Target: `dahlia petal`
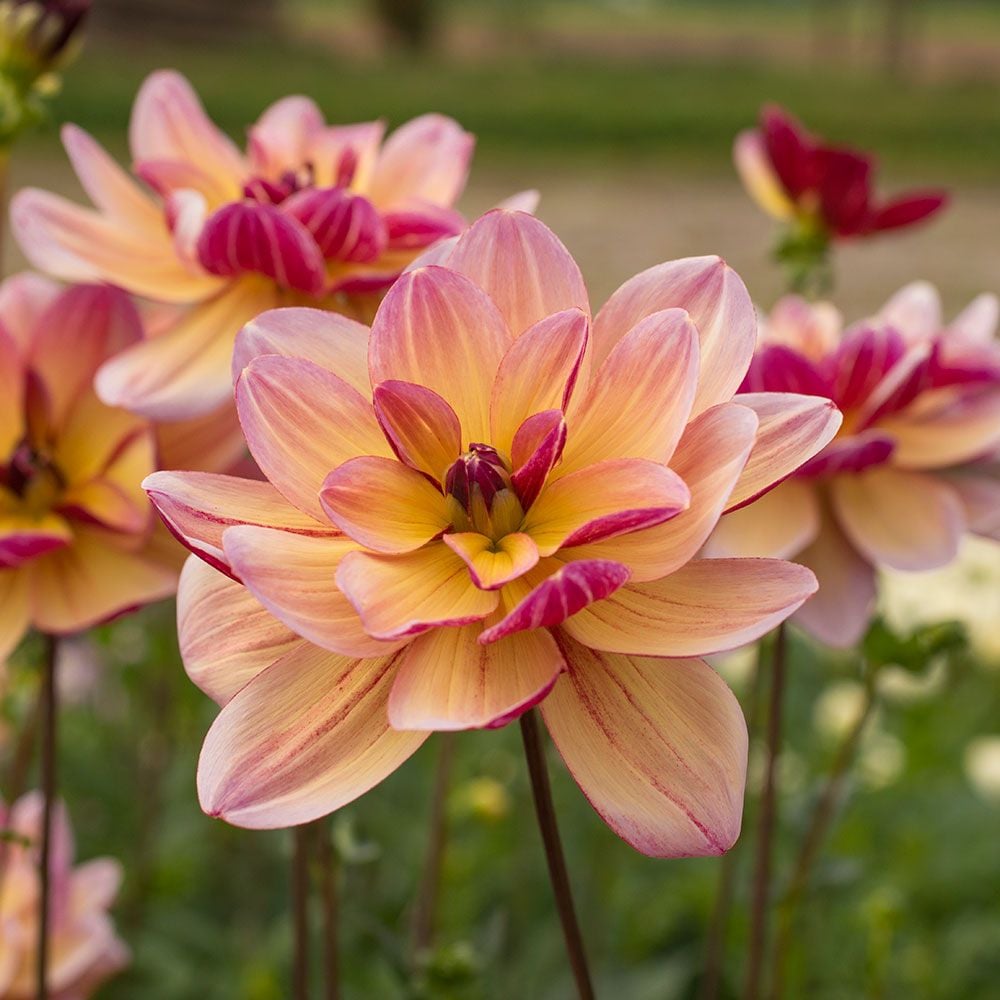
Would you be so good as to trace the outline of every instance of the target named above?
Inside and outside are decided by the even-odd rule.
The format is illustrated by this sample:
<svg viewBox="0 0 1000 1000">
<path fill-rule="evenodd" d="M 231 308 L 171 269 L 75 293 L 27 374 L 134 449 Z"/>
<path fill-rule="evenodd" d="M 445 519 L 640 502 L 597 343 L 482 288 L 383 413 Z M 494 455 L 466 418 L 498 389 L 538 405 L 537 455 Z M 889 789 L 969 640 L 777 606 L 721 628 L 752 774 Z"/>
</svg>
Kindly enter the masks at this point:
<svg viewBox="0 0 1000 1000">
<path fill-rule="evenodd" d="M 325 125 L 324 116 L 313 100 L 301 95 L 291 95 L 271 104 L 248 131 L 250 166 L 253 175 L 278 176 L 285 171 L 298 169 L 303 163 L 309 162 L 310 144 Z"/>
<path fill-rule="evenodd" d="M 517 338 L 502 360 L 493 387 L 490 407 L 493 444 L 502 451 L 509 452 L 515 433 L 528 418 L 542 411 L 566 409 L 581 369 L 588 340 L 588 317 L 581 310 L 574 308 L 556 313 L 539 321 Z"/>
<path fill-rule="evenodd" d="M 866 630 L 875 606 L 876 589 L 874 569 L 846 537 L 832 516 L 825 515 L 815 541 L 796 556 L 797 562 L 813 570 L 820 588 L 797 612 L 793 620 L 820 641 L 835 648 L 850 648 L 858 643 Z"/>
<path fill-rule="evenodd" d="M 862 327 L 847 334 L 837 348 L 831 362 L 834 372 L 828 394 L 843 410 L 856 410 L 862 407 L 872 396 L 876 389 L 897 365 L 906 351 L 905 340 L 899 332 L 889 327 L 868 328 Z"/>
<path fill-rule="evenodd" d="M 196 686 L 220 705 L 224 705 L 248 682 L 281 657 L 304 641 L 263 607 L 244 587 L 192 555 L 186 562 L 180 577 L 177 599 L 177 625 L 181 657 L 188 676 Z"/>
<path fill-rule="evenodd" d="M 467 276 L 496 303 L 511 332 L 516 338 L 533 325 L 557 312 L 575 308 L 590 316 L 589 298 L 579 268 L 566 248 L 546 226 L 530 215 L 496 209 L 479 218 L 458 240 L 447 259 L 446 266 Z"/>
<path fill-rule="evenodd" d="M 315 183 L 319 186 L 341 185 L 348 186 L 357 191 L 368 193 L 386 127 L 382 120 L 326 127 L 313 135 L 306 154 L 298 163 L 307 162 L 313 165 Z"/>
<path fill-rule="evenodd" d="M 874 430 L 869 430 L 853 436 L 834 440 L 816 456 L 805 463 L 798 470 L 801 475 L 811 477 L 827 477 L 842 473 L 858 473 L 875 466 L 881 465 L 889 461 L 895 450 L 895 441 L 890 435 Z"/>
<path fill-rule="evenodd" d="M 159 471 L 149 476 L 142 482 L 142 486 L 172 534 L 194 553 L 225 573 L 230 572 L 223 548 L 223 532 L 230 527 L 243 524 L 276 528 L 291 532 L 322 537 L 336 533 L 327 521 L 320 522 L 291 505 L 270 483 L 208 473 Z"/>
<path fill-rule="evenodd" d="M 983 293 L 976 297 L 948 326 L 949 339 L 956 339 L 968 345 L 989 346 L 993 343 L 1000 318 L 1000 299 L 992 293 Z"/>
<path fill-rule="evenodd" d="M 443 482 L 445 472 L 462 451 L 461 428 L 458 418 L 447 402 L 433 391 L 412 383 L 390 380 L 377 385 L 373 394 L 376 417 L 395 455 L 409 467 L 425 474 L 437 483 Z"/>
<path fill-rule="evenodd" d="M 539 562 L 539 551 L 530 536 L 521 532 L 511 533 L 496 541 L 476 532 L 447 533 L 442 539 L 448 547 L 464 560 L 475 585 L 484 590 L 496 590 L 532 569 Z"/>
<path fill-rule="evenodd" d="M 884 231 L 909 226 L 926 219 L 935 214 L 948 203 L 948 195 L 942 191 L 928 191 L 926 192 L 914 192 L 894 198 L 876 210 L 872 224 L 873 231 Z"/>
<path fill-rule="evenodd" d="M 561 410 L 556 409 L 537 413 L 523 422 L 515 434 L 511 446 L 511 456 L 515 471 L 511 478 L 511 483 L 524 509 L 528 509 L 536 500 L 544 485 L 550 472 L 560 460 L 567 440 L 567 426 Z"/>
<path fill-rule="evenodd" d="M 739 387 L 749 367 L 757 337 L 757 318 L 751 299 L 739 276 L 718 257 L 699 257 L 668 262 L 649 269 L 630 279 L 615 292 L 595 318 L 593 330 L 594 360 L 598 365 L 610 354 L 616 343 L 641 320 L 653 313 L 673 308 L 685 309 L 698 331 L 700 340 L 700 379 L 692 414 L 697 415 L 715 404 L 728 401 Z"/>
<path fill-rule="evenodd" d="M 178 421 L 157 423 L 156 429 L 159 464 L 162 468 L 215 473 L 234 471 L 247 456 L 247 448 L 234 406 L 228 400 L 217 409 L 199 417 Z"/>
<path fill-rule="evenodd" d="M 570 410 L 567 448 L 557 474 L 562 475 L 612 457 L 642 458 L 657 462 L 668 462 L 685 428 L 698 385 L 699 354 L 698 333 L 683 310 L 673 309 L 652 314 L 639 322 L 614 347 L 593 378 L 585 398 Z"/>
<path fill-rule="evenodd" d="M 356 542 L 373 551 L 398 554 L 415 550 L 442 533 L 451 524 L 447 506 L 439 488 L 431 484 L 425 476 L 394 459 L 365 456 L 346 461 L 326 477 L 320 493 L 320 501 L 331 522 Z"/>
<path fill-rule="evenodd" d="M 148 421 L 128 411 L 106 406 L 92 390 L 86 389 L 74 402 L 61 427 L 51 449 L 51 457 L 68 486 L 81 485 L 96 477 L 105 475 L 117 456 L 138 438 L 148 445 L 153 441 Z M 131 483 L 122 483 L 134 491 L 141 476 L 146 474 L 155 464 L 147 450 L 148 464 L 132 469 L 137 478 Z M 141 457 L 133 453 L 132 458 Z"/>
<path fill-rule="evenodd" d="M 375 165 L 370 185 L 370 196 L 373 202 L 382 208 L 389 209 L 417 198 L 443 206 L 452 206 L 464 188 L 474 145 L 474 137 L 465 131 L 452 119 L 436 114 L 425 114 L 410 121 L 394 131 L 385 142 Z"/>
<path fill-rule="evenodd" d="M 102 213 L 129 228 L 158 235 L 162 233 L 163 223 L 162 212 L 154 202 L 87 132 L 71 124 L 65 124 L 61 131 L 62 142 L 81 184 L 93 203 Z"/>
<path fill-rule="evenodd" d="M 149 75 L 141 86 L 134 103 L 129 128 L 129 139 L 132 156 L 135 161 L 154 160 L 174 160 L 195 163 L 230 189 L 230 197 L 238 197 L 241 181 L 247 171 L 246 163 L 234 144 L 211 122 L 193 89 L 184 77 L 172 70 L 159 70 Z"/>
<path fill-rule="evenodd" d="M 560 643 L 569 668 L 540 707 L 544 721 L 570 772 L 596 811 L 615 833 L 640 852 L 654 857 L 683 857 L 723 854 L 736 842 L 741 826 L 747 757 L 747 730 L 738 701 L 719 676 L 700 660 L 682 659 L 669 662 L 595 652 L 567 640 Z"/>
<path fill-rule="evenodd" d="M 493 207 L 510 212 L 520 212 L 532 215 L 536 212 L 542 196 L 537 189 L 526 189 L 504 198 Z"/>
<path fill-rule="evenodd" d="M 437 629 L 414 640 L 402 654 L 398 672 L 392 686 L 388 707 L 390 725 L 397 730 L 456 730 L 503 727 L 543 699 L 564 669 L 563 658 L 553 637 L 544 630 L 519 633 L 500 643 L 484 646 L 477 643 L 478 625 L 454 629 Z"/>
<path fill-rule="evenodd" d="M 232 277 L 248 273 L 262 274 L 272 279 L 282 288 L 300 291 L 310 295 L 318 295 L 325 289 L 326 273 L 322 252 L 309 229 L 296 218 L 273 205 L 257 202 L 243 201 L 228 204 L 214 212 L 205 222 L 198 239 L 197 249 L 199 262 L 209 273 L 223 277 Z"/>
<path fill-rule="evenodd" d="M 753 448 L 742 473 L 729 499 L 727 510 L 732 510 L 750 503 L 811 459 L 832 441 L 841 425 L 843 417 L 831 400 L 818 397 L 779 393 L 748 393 L 737 396 L 738 403 L 751 409 L 758 415 L 758 430 Z"/>
<path fill-rule="evenodd" d="M 52 551 L 32 561 L 24 570 L 30 577 L 32 623 L 41 631 L 59 635 L 70 634 L 93 626 L 125 612 L 173 594 L 176 588 L 176 572 L 144 557 L 142 553 L 116 548 L 117 538 L 101 529 L 76 525 L 72 545 Z"/>
<path fill-rule="evenodd" d="M 878 421 L 878 430 L 892 438 L 895 444 L 894 465 L 912 469 L 937 469 L 960 464 L 977 458 L 1000 445 L 1000 388 L 991 387 L 959 394 L 944 390 L 929 394 L 916 405 Z"/>
<path fill-rule="evenodd" d="M 483 644 L 489 644 L 519 633 L 544 628 L 554 628 L 592 603 L 604 599 L 624 585 L 629 577 L 629 570 L 621 564 L 608 560 L 593 559 L 570 562 L 562 566 L 555 572 L 543 578 L 498 621 L 482 631 L 478 641 Z"/>
<path fill-rule="evenodd" d="M 602 601 L 593 603 L 565 622 L 564 630 L 579 642 L 591 648 L 623 654 L 675 657 L 705 655 L 731 649 L 756 640 L 788 617 L 817 589 L 813 572 L 795 564 L 773 559 L 701 559 L 692 561 L 664 579 L 648 583 L 626 585 Z"/>
<path fill-rule="evenodd" d="M 370 372 L 373 385 L 388 380 L 409 381 L 433 390 L 447 402 L 459 417 L 466 442 L 489 442 L 489 399 L 496 373 L 512 338 L 494 304 L 468 278 L 444 268 L 430 267 L 403 275 L 388 292 L 374 320 L 370 344 Z"/>
<path fill-rule="evenodd" d="M 444 543 L 435 543 L 400 557 L 353 552 L 344 557 L 336 574 L 337 584 L 360 615 L 366 630 L 371 636 L 386 640 L 408 638 L 440 626 L 458 626 L 481 620 L 493 612 L 499 601 L 497 592 L 481 590 L 472 582 L 465 562 Z"/>
<path fill-rule="evenodd" d="M 294 194 L 281 204 L 281 211 L 299 221 L 312 236 L 325 260 L 347 261 L 361 263 L 373 261 L 379 258 L 388 246 L 389 236 L 386 223 L 368 199 L 339 188 L 317 188 L 313 187 Z"/>
<path fill-rule="evenodd" d="M 832 390 L 828 374 L 820 369 L 820 364 L 801 354 L 798 348 L 781 343 L 765 344 L 755 353 L 740 389 L 740 394 L 765 392 L 788 393 L 830 397 Z"/>
<path fill-rule="evenodd" d="M 386 213 L 382 216 L 390 250 L 421 250 L 438 242 L 461 233 L 466 227 L 465 219 L 460 213 L 453 209 L 419 201 Z"/>
<path fill-rule="evenodd" d="M 171 235 L 164 223 L 159 239 L 153 239 L 148 232 L 138 232 L 53 194 L 32 188 L 24 188 L 11 201 L 11 223 L 19 244 L 29 260 L 35 267 L 69 281 L 105 281 L 118 285 L 132 293 L 165 302 L 184 303 L 198 301 L 218 292 L 221 282 L 217 276 L 193 272 L 177 256 Z"/>
<path fill-rule="evenodd" d="M 943 328 L 941 300 L 936 288 L 927 281 L 915 281 L 905 286 L 895 293 L 878 312 L 875 319 L 898 332 L 909 343 L 929 340 Z"/>
<path fill-rule="evenodd" d="M 331 537 L 309 537 L 265 527 L 238 526 L 227 529 L 223 536 L 225 557 L 235 573 L 256 599 L 269 611 L 297 634 L 319 646 L 346 656 L 373 657 L 390 654 L 395 647 L 390 643 L 378 641 L 367 635 L 355 610 L 338 588 L 335 579 L 338 567 L 347 554 L 357 549 L 356 544 L 348 539 Z"/>
<path fill-rule="evenodd" d="M 232 373 L 234 382 L 255 357 L 266 355 L 280 355 L 306 359 L 335 374 L 368 399 L 371 395 L 371 385 L 368 370 L 369 329 L 362 324 L 336 313 L 304 307 L 286 307 L 267 311 L 248 322 L 237 335 L 232 361 Z"/>
<path fill-rule="evenodd" d="M 542 555 L 549 555 L 563 546 L 583 545 L 660 524 L 687 508 L 690 498 L 687 486 L 675 472 L 663 465 L 642 459 L 612 459 L 585 468 L 547 484 L 526 514 L 521 530 L 531 536 Z"/>
<path fill-rule="evenodd" d="M 855 547 L 870 561 L 903 570 L 924 570 L 947 564 L 957 555 L 959 539 L 964 529 L 963 509 L 958 496 L 945 482 L 927 475 L 880 466 L 858 475 L 837 477 L 829 484 L 833 507 L 844 531 Z"/>
<path fill-rule="evenodd" d="M 141 160 L 133 163 L 133 172 L 162 197 L 167 204 L 169 221 L 170 202 L 180 196 L 192 195 L 200 199 L 206 207 L 210 204 L 217 206 L 233 200 L 235 193 L 231 179 L 214 175 L 195 162 L 172 160 Z"/>
<path fill-rule="evenodd" d="M 0 325 L 0 453 L 5 463 L 14 452 L 24 435 L 25 429 L 24 405 L 26 386 L 26 372 L 17 344 L 4 328 Z"/>
<path fill-rule="evenodd" d="M 65 518 L 58 514 L 50 513 L 39 516 L 34 516 L 14 510 L 9 512 L 0 508 L 0 571 L 18 566 L 43 554 L 66 546 L 72 542 L 73 534 Z"/>
<path fill-rule="evenodd" d="M 309 361 L 294 357 L 262 356 L 253 361 L 243 372 L 236 389 L 237 408 L 250 451 L 269 481 L 295 506 L 318 520 L 327 520 L 318 497 L 327 474 L 348 460 L 361 455 L 391 456 L 391 452 L 380 430 L 370 403 L 339 377 Z"/>
<path fill-rule="evenodd" d="M 399 654 L 366 660 L 346 658 L 303 644 L 284 656 L 242 688 L 223 709 L 207 735 L 198 766 L 198 797 L 205 812 L 235 825 L 253 829 L 279 828 L 307 822 L 336 810 L 372 788 L 403 763 L 426 740 L 426 732 L 397 732 L 388 726 L 387 704 Z"/>
<path fill-rule="evenodd" d="M 570 552 L 573 558 L 604 558 L 617 560 L 630 568 L 633 580 L 638 582 L 658 579 L 676 570 L 690 560 L 705 543 L 716 525 L 751 450 L 757 427 L 757 417 L 750 409 L 734 404 L 722 404 L 703 413 L 690 424 L 680 442 L 672 460 L 673 469 L 683 480 L 690 491 L 691 499 L 689 508 L 664 524 L 607 541 L 578 547 Z"/>
<path fill-rule="evenodd" d="M 947 482 L 958 495 L 964 507 L 967 526 L 970 531 L 1000 541 L 1000 475 L 996 471 L 991 475 L 985 466 L 980 472 L 975 466 L 965 470 L 957 470 L 945 477 Z"/>
<path fill-rule="evenodd" d="M 195 307 L 167 332 L 134 345 L 106 362 L 97 373 L 95 384 L 101 399 L 109 405 L 122 407 L 158 420 L 179 420 L 205 415 L 231 400 L 232 388 L 230 369 L 233 340 L 238 329 L 251 318 L 274 304 L 274 291 L 251 282 L 238 282 L 213 299 Z"/>
<path fill-rule="evenodd" d="M 760 208 L 773 217 L 780 220 L 791 219 L 795 210 L 794 203 L 789 199 L 781 182 L 771 165 L 761 133 L 755 129 L 742 131 L 734 141 L 733 158 L 737 171 L 747 192 Z"/>
<path fill-rule="evenodd" d="M 112 463 L 97 479 L 69 486 L 61 497 L 59 509 L 64 512 L 72 511 L 76 515 L 122 533 L 140 534 L 152 524 L 152 511 L 140 486 L 141 478 L 156 465 L 155 437 L 150 430 L 134 436 L 116 453 Z"/>
<path fill-rule="evenodd" d="M 769 557 L 781 559 L 792 558 L 815 540 L 820 526 L 820 510 L 815 485 L 801 479 L 791 477 L 751 503 L 725 514 L 719 521 L 704 550 L 705 555 L 712 558 L 729 557 Z"/>
<path fill-rule="evenodd" d="M 0 328 L 10 336 L 17 349 L 26 354 L 38 329 L 38 320 L 63 290 L 60 284 L 32 271 L 23 271 L 12 275 L 0 282 Z M 3 353 L 7 357 L 7 347 Z"/>
</svg>

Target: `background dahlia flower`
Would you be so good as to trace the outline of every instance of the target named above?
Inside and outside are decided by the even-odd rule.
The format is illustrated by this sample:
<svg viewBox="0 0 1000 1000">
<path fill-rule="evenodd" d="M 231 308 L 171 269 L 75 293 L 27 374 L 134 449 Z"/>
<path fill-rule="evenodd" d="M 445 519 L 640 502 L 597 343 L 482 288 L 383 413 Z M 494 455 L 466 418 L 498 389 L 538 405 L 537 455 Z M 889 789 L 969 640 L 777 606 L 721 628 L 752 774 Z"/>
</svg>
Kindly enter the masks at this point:
<svg viewBox="0 0 1000 1000">
<path fill-rule="evenodd" d="M 53 811 L 52 848 L 50 860 L 50 925 L 48 978 L 49 996 L 54 1000 L 87 1000 L 105 981 L 128 965 L 129 951 L 114 930 L 108 911 L 118 892 L 122 876 L 120 863 L 110 858 L 97 858 L 74 867 L 74 841 L 64 804 L 56 803 Z M 0 847 L 0 994 L 1 1000 L 32 1000 L 37 995 L 36 964 L 41 885 L 38 858 L 44 800 L 39 792 L 29 792 L 8 809 L 0 800 L 0 829 L 5 835 Z"/>
<path fill-rule="evenodd" d="M 174 592 L 177 573 L 171 566 L 170 541 L 154 530 L 156 519 L 139 483 L 156 468 L 156 432 L 147 420 L 100 402 L 92 386 L 94 373 L 109 356 L 135 342 L 142 332 L 138 314 L 125 293 L 105 286 L 79 286 L 63 291 L 39 276 L 23 273 L 0 284 L 0 658 L 9 653 L 30 626 L 52 634 L 72 633 Z"/>
<path fill-rule="evenodd" d="M 797 608 L 815 589 L 811 572 L 777 559 L 709 560 L 695 558 L 723 510 L 757 494 L 817 452 L 834 435 L 840 418 L 830 401 L 784 393 L 732 398 L 750 363 L 755 335 L 753 307 L 739 278 L 718 258 L 687 259 L 656 266 L 622 285 L 593 321 L 579 269 L 552 233 L 531 216 L 495 210 L 479 220 L 433 265 L 410 270 L 389 291 L 370 330 L 343 317 L 299 308 L 268 313 L 242 330 L 235 349 L 238 411 L 249 446 L 268 483 L 180 472 L 155 474 L 144 484 L 168 525 L 206 562 L 188 561 L 180 590 L 179 632 L 191 678 L 224 706 L 205 742 L 197 781 L 205 811 L 247 827 L 281 827 L 323 816 L 371 788 L 414 752 L 431 731 L 503 726 L 536 704 L 575 780 L 606 822 L 632 846 L 657 856 L 710 855 L 728 849 L 739 832 L 746 763 L 746 730 L 737 700 L 699 656 L 754 640 Z"/>
<path fill-rule="evenodd" d="M 309 302 L 327 308 L 351 311 L 350 296 L 383 291 L 421 249 L 464 228 L 464 219 L 451 207 L 464 187 L 474 140 L 452 120 L 438 115 L 422 115 L 399 128 L 383 143 L 383 122 L 329 127 L 312 100 L 291 96 L 271 106 L 250 129 L 244 153 L 210 121 L 189 83 L 175 71 L 158 71 L 147 78 L 134 102 L 129 133 L 135 181 L 88 134 L 70 124 L 63 129 L 64 146 L 95 208 L 84 208 L 37 188 L 20 191 L 12 202 L 13 227 L 26 256 L 43 271 L 73 281 L 108 281 L 149 300 L 186 307 L 175 324 L 109 362 L 98 375 L 98 388 L 104 400 L 159 419 L 174 420 L 206 414 L 231 401 L 229 363 L 236 331 L 258 313 L 281 304 Z"/>
<path fill-rule="evenodd" d="M 860 639 L 872 613 L 876 592 L 876 567 L 915 571 L 941 566 L 954 559 L 962 533 L 970 531 L 1000 540 L 1000 346 L 994 340 L 998 314 L 997 298 L 982 294 L 948 325 L 943 324 L 937 291 L 925 283 L 914 283 L 899 291 L 876 316 L 842 332 L 839 314 L 828 304 L 810 305 L 795 296 L 781 300 L 761 328 L 760 343 L 742 391 L 795 391 L 830 397 L 845 414 L 838 436 L 791 477 L 751 506 L 723 517 L 708 550 L 715 555 L 765 555 L 796 559 L 814 570 L 821 586 L 817 595 L 797 612 L 796 620 L 823 642 L 848 647 Z"/>
</svg>

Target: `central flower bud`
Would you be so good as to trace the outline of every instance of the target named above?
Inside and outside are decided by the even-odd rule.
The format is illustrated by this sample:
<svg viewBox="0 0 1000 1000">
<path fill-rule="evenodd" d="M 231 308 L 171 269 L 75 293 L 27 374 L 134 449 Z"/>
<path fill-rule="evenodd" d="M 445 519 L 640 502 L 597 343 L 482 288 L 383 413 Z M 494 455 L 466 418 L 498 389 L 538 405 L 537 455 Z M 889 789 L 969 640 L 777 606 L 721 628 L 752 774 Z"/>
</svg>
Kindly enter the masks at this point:
<svg viewBox="0 0 1000 1000">
<path fill-rule="evenodd" d="M 65 485 L 63 478 L 53 463 L 26 443 L 22 443 L 15 451 L 10 461 L 3 484 L 22 501 L 25 507 L 32 512 L 43 513 L 50 509 L 56 502 Z"/>
<path fill-rule="evenodd" d="M 475 531 L 496 540 L 518 530 L 524 515 L 521 505 L 511 487 L 510 472 L 506 463 L 492 446 L 472 442 L 467 450 L 445 473 L 445 487 L 451 510 L 453 528 L 456 532 Z"/>
</svg>

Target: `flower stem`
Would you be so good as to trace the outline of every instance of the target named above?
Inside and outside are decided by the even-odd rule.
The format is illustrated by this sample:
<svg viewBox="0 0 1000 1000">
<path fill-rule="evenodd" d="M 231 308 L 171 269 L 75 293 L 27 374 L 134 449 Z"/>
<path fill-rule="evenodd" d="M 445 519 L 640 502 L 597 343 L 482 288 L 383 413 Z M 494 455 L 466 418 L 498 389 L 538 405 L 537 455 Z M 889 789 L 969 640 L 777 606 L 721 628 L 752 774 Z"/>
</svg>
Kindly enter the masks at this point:
<svg viewBox="0 0 1000 1000">
<path fill-rule="evenodd" d="M 520 716 L 521 733 L 531 782 L 536 814 L 545 849 L 549 873 L 564 936 L 569 960 L 580 1000 L 595 1000 L 582 937 L 574 906 L 568 873 L 559 834 L 545 757 L 535 708 Z"/>
<path fill-rule="evenodd" d="M 779 1000 L 783 993 L 786 968 L 797 907 L 808 884 L 809 878 L 836 813 L 845 779 L 856 754 L 867 723 L 876 704 L 876 689 L 870 678 L 866 686 L 866 697 L 862 710 L 854 724 L 848 731 L 837 750 L 821 794 L 812 812 L 808 828 L 800 846 L 789 883 L 781 901 L 780 922 L 773 956 L 771 1000 Z"/>
<path fill-rule="evenodd" d="M 292 871 L 292 900 L 294 931 L 293 979 L 293 995 L 296 1000 L 309 1000 L 309 855 L 313 829 L 312 824 L 306 824 L 294 828 L 293 833 L 294 841 Z"/>
<path fill-rule="evenodd" d="M 56 792 L 57 712 L 58 708 L 56 668 L 59 642 L 53 635 L 46 635 L 41 694 L 41 781 L 43 797 L 43 810 L 39 866 L 40 870 L 40 905 L 38 929 L 36 974 L 37 1000 L 49 1000 L 48 979 L 49 928 L 51 913 L 51 853 L 52 821 Z"/>
<path fill-rule="evenodd" d="M 442 874 L 444 856 L 447 840 L 447 801 L 453 766 L 455 738 L 455 733 L 445 732 L 440 735 L 440 749 L 435 776 L 431 806 L 429 834 L 422 877 L 412 924 L 412 953 L 414 959 L 432 946 L 434 935 L 438 893 Z"/>
<path fill-rule="evenodd" d="M 325 982 L 325 1000 L 340 1000 L 339 939 L 339 866 L 332 842 L 328 819 L 324 818 L 316 822 L 317 846 L 317 858 L 320 871 L 320 884 L 323 924 L 323 963 Z"/>
<path fill-rule="evenodd" d="M 783 622 L 776 630 L 772 657 L 767 728 L 767 757 L 765 779 L 759 810 L 751 906 L 749 950 L 743 994 L 744 1000 L 758 1000 L 761 994 L 771 890 L 772 849 L 777 818 L 778 767 L 781 749 L 782 719 L 786 657 L 786 630 Z"/>
</svg>

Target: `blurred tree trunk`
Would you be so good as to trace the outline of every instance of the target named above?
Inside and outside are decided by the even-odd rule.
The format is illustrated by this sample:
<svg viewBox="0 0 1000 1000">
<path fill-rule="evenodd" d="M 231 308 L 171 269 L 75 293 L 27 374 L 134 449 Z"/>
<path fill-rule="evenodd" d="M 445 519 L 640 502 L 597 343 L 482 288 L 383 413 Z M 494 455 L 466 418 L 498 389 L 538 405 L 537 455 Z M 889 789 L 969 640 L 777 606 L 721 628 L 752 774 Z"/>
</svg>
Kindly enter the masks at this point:
<svg viewBox="0 0 1000 1000">
<path fill-rule="evenodd" d="M 118 33 L 140 33 L 145 37 L 154 32 L 176 38 L 209 37 L 238 37 L 246 34 L 273 30 L 278 26 L 281 0 L 100 0 L 94 6 L 95 20 L 99 28 Z"/>
<path fill-rule="evenodd" d="M 437 25 L 437 5 L 434 0 L 374 0 L 374 12 L 383 31 L 389 42 L 416 52 L 425 50 L 429 47 Z"/>
</svg>

